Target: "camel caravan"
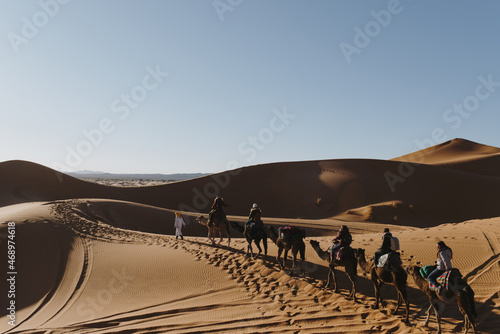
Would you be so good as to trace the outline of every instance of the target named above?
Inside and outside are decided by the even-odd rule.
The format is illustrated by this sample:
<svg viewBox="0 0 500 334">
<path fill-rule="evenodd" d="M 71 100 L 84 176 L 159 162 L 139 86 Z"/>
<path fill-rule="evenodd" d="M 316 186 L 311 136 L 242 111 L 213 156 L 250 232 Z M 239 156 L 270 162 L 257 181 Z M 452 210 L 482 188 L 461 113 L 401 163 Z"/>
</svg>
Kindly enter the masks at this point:
<svg viewBox="0 0 500 334">
<path fill-rule="evenodd" d="M 423 325 L 427 328 L 432 311 L 434 311 L 438 328 L 437 333 L 441 333 L 441 315 L 443 309 L 439 310 L 441 304 L 456 303 L 464 318 L 464 333 L 468 333 L 470 328 L 476 334 L 477 318 L 474 299 L 474 292 L 462 276 L 458 269 L 451 267 L 452 251 L 443 241 L 437 242 L 437 258 L 436 265 L 419 266 L 413 265 L 405 269 L 400 258 L 399 241 L 386 227 L 382 236 L 382 246 L 375 252 L 373 261 L 366 259 L 365 250 L 361 248 L 351 248 L 352 237 L 347 226 L 343 225 L 335 237 L 331 246 L 326 250 L 322 250 L 317 240 L 310 240 L 310 244 L 319 257 L 327 263 L 329 270 L 325 288 L 330 288 L 330 279 L 332 280 L 334 293 L 338 293 L 335 267 L 342 267 L 351 282 L 350 298 L 356 303 L 356 291 L 358 266 L 368 275 L 373 284 L 375 293 L 375 303 L 372 307 L 376 309 L 385 304 L 380 292 L 381 286 L 385 283 L 393 285 L 397 292 L 397 306 L 390 313 L 395 315 L 403 304 L 405 311 L 404 322 L 409 324 L 409 305 L 407 287 L 408 274 L 412 277 L 417 287 L 427 295 L 430 305 Z M 267 256 L 267 239 L 270 238 L 278 248 L 276 260 L 280 269 L 285 271 L 288 275 L 292 275 L 299 255 L 304 265 L 306 245 L 304 241 L 306 234 L 306 230 L 292 226 L 284 226 L 277 228 L 263 225 L 261 210 L 255 202 L 251 208 L 248 221 L 243 225 L 228 220 L 223 209 L 227 205 L 221 197 L 216 196 L 207 219 L 202 215 L 195 220 L 208 228 L 208 240 L 215 246 L 220 246 L 225 234 L 228 239 L 229 248 L 231 239 L 229 226 L 243 234 L 247 242 L 247 255 L 254 259 L 262 254 L 264 248 L 264 262 Z M 292 266 L 286 271 L 286 263 L 289 250 L 292 255 Z M 254 256 L 252 243 L 257 247 L 258 253 Z M 219 242 L 214 241 L 217 234 L 220 238 Z M 284 252 L 283 262 L 280 258 Z"/>
</svg>

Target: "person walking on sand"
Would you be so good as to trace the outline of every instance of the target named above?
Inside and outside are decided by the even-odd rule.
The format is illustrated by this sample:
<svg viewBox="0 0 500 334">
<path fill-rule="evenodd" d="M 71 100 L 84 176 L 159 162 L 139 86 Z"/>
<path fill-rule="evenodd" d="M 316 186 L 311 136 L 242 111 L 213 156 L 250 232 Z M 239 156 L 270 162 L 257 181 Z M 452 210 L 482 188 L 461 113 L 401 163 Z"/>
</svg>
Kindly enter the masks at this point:
<svg viewBox="0 0 500 334">
<path fill-rule="evenodd" d="M 181 240 L 183 240 L 182 229 L 182 227 L 186 225 L 184 221 L 179 212 L 176 212 L 175 215 L 176 216 L 175 219 L 174 226 L 176 230 L 175 229 L 175 233 L 176 241 L 180 235 Z"/>
</svg>

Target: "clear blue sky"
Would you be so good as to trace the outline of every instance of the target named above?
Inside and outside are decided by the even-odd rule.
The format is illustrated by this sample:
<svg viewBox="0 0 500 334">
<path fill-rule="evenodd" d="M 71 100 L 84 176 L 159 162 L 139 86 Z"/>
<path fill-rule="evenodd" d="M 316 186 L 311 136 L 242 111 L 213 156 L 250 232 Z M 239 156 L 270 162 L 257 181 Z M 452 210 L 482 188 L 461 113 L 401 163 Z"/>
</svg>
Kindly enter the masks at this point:
<svg viewBox="0 0 500 334">
<path fill-rule="evenodd" d="M 22 159 L 65 170 L 95 170 L 111 172 L 218 172 L 234 167 L 281 161 L 351 158 L 388 159 L 417 150 L 425 144 L 458 137 L 500 147 L 498 132 L 500 121 L 500 1 L 402 1 L 224 0 L 133 1 L 61 0 L 20 1 L 0 0 L 0 138 L 1 142 L 0 161 Z"/>
</svg>

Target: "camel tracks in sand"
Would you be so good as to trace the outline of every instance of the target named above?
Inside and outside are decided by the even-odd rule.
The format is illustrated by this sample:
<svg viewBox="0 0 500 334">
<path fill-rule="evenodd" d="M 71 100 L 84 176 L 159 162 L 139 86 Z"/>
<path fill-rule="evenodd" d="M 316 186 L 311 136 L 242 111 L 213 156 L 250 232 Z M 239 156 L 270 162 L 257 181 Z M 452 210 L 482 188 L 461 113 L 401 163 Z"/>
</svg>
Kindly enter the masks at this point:
<svg viewBox="0 0 500 334">
<path fill-rule="evenodd" d="M 326 333 L 331 332 L 373 333 L 373 322 L 376 321 L 382 333 L 392 333 L 404 327 L 413 333 L 425 331 L 414 330 L 402 323 L 402 317 L 398 315 L 388 315 L 376 310 L 372 310 L 369 305 L 373 304 L 373 298 L 360 297 L 359 303 L 354 303 L 343 296 L 322 288 L 323 281 L 305 276 L 295 277 L 285 274 L 269 256 L 267 262 L 260 258 L 253 260 L 242 252 L 236 252 L 232 249 L 220 248 L 215 248 L 210 245 L 195 241 L 185 240 L 178 243 L 168 242 L 166 246 L 181 250 L 191 254 L 193 259 L 218 268 L 227 273 L 227 277 L 244 287 L 247 293 L 248 300 L 256 302 L 263 318 L 253 319 L 245 319 L 258 328 L 257 332 L 275 331 L 278 323 L 287 323 L 287 332 L 303 331 L 307 332 L 319 328 Z M 244 240 L 236 239 L 233 246 L 241 250 L 246 245 Z M 213 282 L 207 278 L 202 283 L 207 285 L 207 293 L 211 289 Z M 244 329 L 233 322 L 230 332 Z M 346 321 L 350 324 L 347 328 Z"/>
<path fill-rule="evenodd" d="M 103 219 L 91 211 L 86 200 L 73 199 L 64 201 L 52 202 L 50 210 L 58 219 L 58 224 L 74 232 L 75 234 L 84 238 L 93 239 L 106 242 L 121 243 L 149 244 L 152 245 L 163 245 L 170 238 L 163 235 L 143 232 L 116 227 L 103 222 Z"/>
<path fill-rule="evenodd" d="M 340 174 L 338 175 L 353 177 L 353 175 L 349 173 L 344 172 L 336 170 L 324 169 L 322 169 L 322 172 L 326 172 L 334 174 Z"/>
</svg>

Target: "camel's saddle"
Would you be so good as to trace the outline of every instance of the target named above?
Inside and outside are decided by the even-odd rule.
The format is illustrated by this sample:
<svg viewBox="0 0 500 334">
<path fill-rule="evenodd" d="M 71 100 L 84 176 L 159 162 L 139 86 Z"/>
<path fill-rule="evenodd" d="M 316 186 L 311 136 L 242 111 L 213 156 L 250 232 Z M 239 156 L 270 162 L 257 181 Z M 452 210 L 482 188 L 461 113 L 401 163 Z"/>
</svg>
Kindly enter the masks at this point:
<svg viewBox="0 0 500 334">
<path fill-rule="evenodd" d="M 442 291 L 446 291 L 447 290 L 452 286 L 456 288 L 460 288 L 459 283 L 460 285 L 459 281 L 462 277 L 462 276 L 460 272 L 457 268 L 453 268 L 450 270 L 446 271 L 437 278 L 436 280 L 442 287 Z M 434 291 L 435 291 L 439 288 L 438 287 L 429 282 L 429 288 Z M 465 288 L 465 284 L 463 287 Z"/>
<path fill-rule="evenodd" d="M 349 246 L 342 246 L 342 247 L 334 251 L 331 258 L 337 261 L 342 261 L 344 254 L 348 253 L 348 252 L 353 249 Z M 332 253 L 332 251 L 333 247 L 337 244 L 334 243 L 329 247 L 327 251 L 330 253 Z"/>
<path fill-rule="evenodd" d="M 392 251 L 388 253 L 380 256 L 377 265 L 377 267 L 386 269 L 399 268 L 402 264 L 402 263 L 399 252 Z"/>
<path fill-rule="evenodd" d="M 250 219 L 245 223 L 245 227 L 247 231 L 258 232 L 259 230 L 265 232 L 264 224 L 262 221 L 256 222 L 255 220 L 251 219 Z"/>
<path fill-rule="evenodd" d="M 219 220 L 223 220 L 222 221 L 226 219 L 226 215 L 224 211 L 221 209 L 214 209 L 212 212 L 212 224 L 217 227 L 219 227 Z"/>
</svg>

